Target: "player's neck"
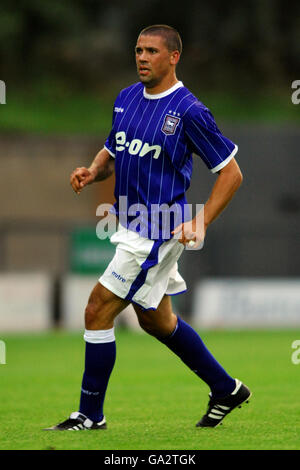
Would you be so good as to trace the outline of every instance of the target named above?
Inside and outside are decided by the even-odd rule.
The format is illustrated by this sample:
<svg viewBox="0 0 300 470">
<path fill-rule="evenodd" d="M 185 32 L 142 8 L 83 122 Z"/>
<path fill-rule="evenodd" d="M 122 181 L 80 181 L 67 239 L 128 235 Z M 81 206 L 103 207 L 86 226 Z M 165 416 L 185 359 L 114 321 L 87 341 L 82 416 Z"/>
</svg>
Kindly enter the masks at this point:
<svg viewBox="0 0 300 470">
<path fill-rule="evenodd" d="M 149 88 L 145 85 L 145 88 L 147 93 L 152 95 L 156 95 L 164 92 L 168 90 L 174 86 L 175 84 L 179 82 L 179 81 L 176 76 L 171 76 L 173 77 L 168 77 L 157 85 L 153 87 Z"/>
</svg>

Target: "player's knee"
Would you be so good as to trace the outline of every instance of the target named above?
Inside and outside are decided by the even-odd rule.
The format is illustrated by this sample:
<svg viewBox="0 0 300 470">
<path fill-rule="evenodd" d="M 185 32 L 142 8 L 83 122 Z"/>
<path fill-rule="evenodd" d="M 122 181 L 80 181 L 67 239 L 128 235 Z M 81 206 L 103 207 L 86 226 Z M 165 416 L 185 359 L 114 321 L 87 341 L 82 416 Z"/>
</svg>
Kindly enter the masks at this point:
<svg viewBox="0 0 300 470">
<path fill-rule="evenodd" d="M 103 314 L 104 316 L 107 309 L 108 300 L 109 302 L 108 296 L 105 296 L 104 288 L 98 283 L 92 291 L 88 301 L 88 303 L 85 309 L 85 329 L 94 329 L 97 325 L 97 330 L 100 324 L 102 325 L 101 317 L 102 319 Z"/>
<path fill-rule="evenodd" d="M 147 333 L 153 336 L 155 336 L 155 328 L 153 324 L 149 318 L 146 317 L 148 316 L 143 317 L 139 316 L 138 319 L 140 325 L 143 330 Z"/>
<path fill-rule="evenodd" d="M 159 337 L 159 333 L 157 329 L 155 327 L 147 325 L 147 326 L 144 325 L 143 327 L 141 324 L 142 329 L 148 334 L 155 337 Z"/>
<path fill-rule="evenodd" d="M 98 321 L 99 315 L 99 310 L 95 304 L 90 302 L 89 302 L 85 310 L 85 328 L 88 329 L 93 329 L 94 324 Z"/>
<path fill-rule="evenodd" d="M 140 317 L 139 319 L 139 323 L 141 327 L 144 331 L 150 335 L 160 339 L 161 338 L 166 337 L 170 334 L 171 334 L 174 329 L 172 325 L 171 325 L 167 322 L 161 322 L 153 321 L 153 319 L 150 319 L 146 317 Z"/>
<path fill-rule="evenodd" d="M 99 284 L 92 292 L 85 310 L 85 328 L 89 330 L 99 329 L 107 329 L 112 328 L 116 315 L 122 310 L 122 306 L 120 304 L 120 299 L 106 289 L 102 288 Z"/>
<path fill-rule="evenodd" d="M 100 324 L 104 329 L 104 323 L 105 319 L 109 316 L 107 310 L 107 303 L 101 299 L 92 297 L 89 301 L 85 309 L 85 329 L 94 329 L 96 325 L 98 330 Z"/>
</svg>

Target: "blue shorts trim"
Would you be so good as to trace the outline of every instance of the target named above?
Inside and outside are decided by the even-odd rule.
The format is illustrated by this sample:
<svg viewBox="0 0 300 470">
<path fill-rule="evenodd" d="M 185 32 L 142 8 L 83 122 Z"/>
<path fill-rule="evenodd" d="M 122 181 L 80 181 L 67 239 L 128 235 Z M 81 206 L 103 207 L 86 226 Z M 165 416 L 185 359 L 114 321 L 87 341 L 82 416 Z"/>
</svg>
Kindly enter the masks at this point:
<svg viewBox="0 0 300 470">
<path fill-rule="evenodd" d="M 175 296 L 181 294 L 188 291 L 187 290 L 186 288 L 185 290 L 175 293 L 171 294 L 167 294 L 167 293 L 164 295 Z"/>
<path fill-rule="evenodd" d="M 142 286 L 145 282 L 149 269 L 154 266 L 158 263 L 158 254 L 160 246 L 164 243 L 161 239 L 157 241 L 155 241 L 150 252 L 148 256 L 144 262 L 141 266 L 141 271 L 133 282 L 127 295 L 125 299 L 132 301 L 132 299 L 136 293 Z"/>
</svg>

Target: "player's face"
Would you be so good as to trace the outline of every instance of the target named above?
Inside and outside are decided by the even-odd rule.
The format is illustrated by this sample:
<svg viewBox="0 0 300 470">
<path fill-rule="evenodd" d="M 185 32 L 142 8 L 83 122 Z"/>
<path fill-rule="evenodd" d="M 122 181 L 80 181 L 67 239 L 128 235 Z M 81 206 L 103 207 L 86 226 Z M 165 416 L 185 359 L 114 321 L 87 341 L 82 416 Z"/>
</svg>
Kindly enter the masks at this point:
<svg viewBox="0 0 300 470">
<path fill-rule="evenodd" d="M 178 55 L 178 52 L 170 53 L 166 46 L 164 38 L 154 35 L 141 35 L 138 39 L 135 50 L 136 57 L 137 71 L 141 82 L 145 84 L 146 88 L 152 88 L 158 85 L 164 78 L 173 73 L 175 63 L 176 65 L 177 60 L 174 61 L 174 53 Z"/>
</svg>

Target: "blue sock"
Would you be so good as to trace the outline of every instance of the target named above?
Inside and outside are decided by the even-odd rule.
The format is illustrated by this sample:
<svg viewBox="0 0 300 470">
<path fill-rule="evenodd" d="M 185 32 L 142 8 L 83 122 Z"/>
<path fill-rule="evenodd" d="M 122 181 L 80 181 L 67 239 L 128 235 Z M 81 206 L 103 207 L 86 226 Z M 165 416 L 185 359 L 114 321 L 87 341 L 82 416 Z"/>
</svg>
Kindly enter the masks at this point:
<svg viewBox="0 0 300 470">
<path fill-rule="evenodd" d="M 236 383 L 234 379 L 230 377 L 220 364 L 215 359 L 206 347 L 200 337 L 191 326 L 178 317 L 178 320 L 176 328 L 172 334 L 166 338 L 157 338 L 170 349 L 194 372 L 210 387 L 213 397 L 220 398 L 229 394 L 236 388 Z"/>
<path fill-rule="evenodd" d="M 99 331 L 86 330 L 84 337 L 86 342 L 85 361 L 85 368 L 83 376 L 81 392 L 79 412 L 83 414 L 93 421 L 98 422 L 102 420 L 103 416 L 103 405 L 108 382 L 115 362 L 116 354 L 116 345 L 114 335 L 114 328 L 110 330 L 97 330 Z"/>
</svg>

